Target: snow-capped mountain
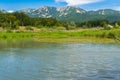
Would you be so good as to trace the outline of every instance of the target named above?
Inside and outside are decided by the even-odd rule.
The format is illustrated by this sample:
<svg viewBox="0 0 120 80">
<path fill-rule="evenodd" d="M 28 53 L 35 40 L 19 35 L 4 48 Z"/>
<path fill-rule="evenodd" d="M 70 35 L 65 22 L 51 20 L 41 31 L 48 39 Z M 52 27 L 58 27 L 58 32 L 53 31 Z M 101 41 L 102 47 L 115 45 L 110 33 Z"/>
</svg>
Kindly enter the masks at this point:
<svg viewBox="0 0 120 80">
<path fill-rule="evenodd" d="M 41 7 L 37 9 L 29 9 L 31 8 L 28 9 L 20 10 L 20 12 L 23 12 L 27 14 L 32 17 L 43 17 L 44 18 L 55 17 L 57 12 L 57 8 L 53 7 L 41 6 L 43 7 Z"/>
<path fill-rule="evenodd" d="M 5 13 L 12 13 L 16 11 L 12 10 L 8 10 L 0 9 L 0 12 Z"/>
<path fill-rule="evenodd" d="M 14 11 L 12 10 L 9 10 L 5 12 L 9 13 L 14 13 Z"/>
<path fill-rule="evenodd" d="M 64 16 L 62 17 L 64 17 L 68 15 L 75 14 L 82 14 L 86 12 L 86 11 L 78 7 L 74 7 L 68 6 L 58 8 L 54 7 L 43 6 L 37 9 L 28 9 L 20 10 L 20 11 L 25 13 L 32 17 L 44 17 L 42 18 L 54 17 L 55 18 Z"/>
<path fill-rule="evenodd" d="M 66 7 L 57 8 L 57 9 L 59 16 L 66 16 L 70 14 L 84 14 L 86 11 L 80 8 L 75 6 L 74 7 L 68 6 L 64 6 Z"/>
<path fill-rule="evenodd" d="M 120 11 L 118 11 L 110 9 L 102 9 L 95 11 L 87 11 L 83 9 L 79 8 L 81 7 L 73 6 L 66 6 L 58 8 L 54 7 L 43 6 L 37 9 L 30 9 L 30 8 L 28 9 L 20 10 L 20 12 L 23 12 L 31 17 L 38 17 L 47 18 L 51 18 L 49 17 L 55 18 L 59 20 L 70 21 L 82 22 L 92 20 L 94 20 L 99 19 L 97 20 L 103 19 L 107 19 L 111 21 L 120 20 Z"/>
</svg>

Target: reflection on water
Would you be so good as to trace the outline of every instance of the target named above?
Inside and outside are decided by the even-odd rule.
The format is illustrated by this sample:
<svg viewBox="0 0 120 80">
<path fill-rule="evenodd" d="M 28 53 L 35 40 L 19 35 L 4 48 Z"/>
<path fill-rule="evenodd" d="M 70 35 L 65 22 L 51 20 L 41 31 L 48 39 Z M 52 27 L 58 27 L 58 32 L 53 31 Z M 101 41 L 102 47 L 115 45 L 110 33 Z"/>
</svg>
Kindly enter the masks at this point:
<svg viewBox="0 0 120 80">
<path fill-rule="evenodd" d="M 111 44 L 88 44 L 70 43 L 41 43 L 33 41 L 25 41 L 15 42 L 17 41 L 9 42 L 5 41 L 0 43 L 0 80 L 120 80 L 120 54 L 120 47 L 119 45 Z"/>
</svg>

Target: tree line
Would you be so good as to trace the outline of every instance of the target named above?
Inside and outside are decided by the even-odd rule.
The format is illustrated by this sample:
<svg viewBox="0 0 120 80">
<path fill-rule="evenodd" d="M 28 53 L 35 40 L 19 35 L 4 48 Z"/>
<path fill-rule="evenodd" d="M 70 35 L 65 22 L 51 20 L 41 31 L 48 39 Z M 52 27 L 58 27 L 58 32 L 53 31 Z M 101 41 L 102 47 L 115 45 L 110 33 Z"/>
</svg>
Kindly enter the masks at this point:
<svg viewBox="0 0 120 80">
<path fill-rule="evenodd" d="M 0 27 L 2 27 L 4 29 L 16 29 L 20 26 L 29 26 L 40 27 L 38 28 L 43 27 L 47 27 L 51 28 L 56 26 L 57 27 L 61 26 L 66 28 L 67 29 L 72 29 L 78 27 L 88 28 L 97 27 L 106 27 L 107 25 L 118 26 L 120 25 L 120 21 L 118 21 L 112 22 L 112 23 L 107 20 L 96 20 L 83 22 L 81 23 L 77 22 L 77 23 L 73 21 L 71 22 L 67 22 L 59 21 L 53 18 L 32 18 L 21 12 L 8 13 L 4 13 L 0 12 Z"/>
<path fill-rule="evenodd" d="M 120 26 L 120 21 L 111 22 L 107 20 L 94 20 L 92 21 L 88 21 L 80 23 L 76 23 L 77 27 L 90 28 L 97 27 L 101 27 L 106 28 L 110 26 L 114 27 L 115 28 L 119 28 Z"/>
<path fill-rule="evenodd" d="M 45 26 L 49 27 L 58 26 L 62 26 L 62 23 L 59 21 L 55 19 L 51 18 L 31 18 L 25 14 L 21 12 L 9 13 L 4 13 L 0 12 L 0 27 L 5 28 L 9 28 L 14 29 L 18 27 L 19 26 L 30 26 L 41 27 Z"/>
</svg>

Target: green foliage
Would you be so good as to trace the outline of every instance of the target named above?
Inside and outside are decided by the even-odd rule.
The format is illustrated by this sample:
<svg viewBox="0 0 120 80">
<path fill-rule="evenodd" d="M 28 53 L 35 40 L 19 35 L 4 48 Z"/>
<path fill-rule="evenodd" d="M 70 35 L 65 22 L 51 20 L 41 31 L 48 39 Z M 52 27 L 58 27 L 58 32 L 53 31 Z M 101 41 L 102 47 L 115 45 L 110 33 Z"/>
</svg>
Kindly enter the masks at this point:
<svg viewBox="0 0 120 80">
<path fill-rule="evenodd" d="M 115 22 L 115 24 L 114 28 L 118 29 L 119 27 L 120 29 L 120 27 L 117 22 L 116 24 Z"/>
<path fill-rule="evenodd" d="M 76 29 L 76 26 L 68 26 L 68 28 L 66 29 L 71 30 Z"/>
<path fill-rule="evenodd" d="M 18 25 L 19 22 L 16 18 L 16 17 L 11 14 L 5 13 L 7 14 L 1 13 L 0 16 L 0 26 L 5 29 L 16 29 Z"/>
<path fill-rule="evenodd" d="M 48 28 L 44 28 L 46 27 L 42 28 L 41 27 L 40 32 L 48 32 Z"/>
<path fill-rule="evenodd" d="M 20 21 L 19 24 L 21 26 L 25 26 L 32 23 L 30 23 L 30 18 L 26 15 L 24 13 L 18 12 L 16 12 L 11 15 L 13 15 Z"/>
<path fill-rule="evenodd" d="M 8 29 L 8 28 L 11 29 L 17 29 L 19 25 L 20 26 L 29 26 L 42 27 L 46 27 L 46 26 L 50 28 L 54 27 L 55 26 L 62 26 L 62 23 L 59 21 L 55 19 L 51 18 L 31 18 L 26 15 L 26 14 L 20 12 L 17 12 L 13 13 L 9 14 L 11 13 L 0 13 L 0 27 L 2 27 Z"/>
<path fill-rule="evenodd" d="M 26 26 L 26 30 L 33 30 L 31 26 Z"/>
<path fill-rule="evenodd" d="M 65 31 L 67 29 L 64 27 L 58 27 L 54 28 L 56 29 L 56 31 L 62 32 L 60 31 Z"/>
<path fill-rule="evenodd" d="M 111 24 L 106 20 L 94 20 L 92 21 L 87 21 L 82 23 L 78 23 L 77 21 L 76 26 L 78 27 L 88 28 L 99 27 L 103 27 L 108 24 Z"/>
<path fill-rule="evenodd" d="M 61 41 L 61 40 L 69 42 L 70 41 L 77 41 L 75 40 L 79 41 L 82 40 L 84 42 L 88 42 L 86 41 L 92 40 L 93 42 L 96 41 L 94 42 L 98 41 L 99 42 L 102 38 L 102 42 L 104 42 L 104 39 L 113 40 L 113 41 L 117 41 L 119 40 L 120 42 L 120 34 L 119 36 L 120 32 L 120 29 L 104 30 L 88 30 L 77 32 L 73 32 L 69 31 L 71 32 L 67 31 L 69 32 L 62 31 L 50 32 L 47 30 L 49 28 L 43 28 L 46 29 L 46 33 L 45 31 L 36 33 L 28 32 L 30 33 L 24 32 L 15 32 L 17 33 L 13 32 L 15 33 L 11 32 L 6 33 L 2 32 L 0 34 L 0 40 L 22 40 L 26 39 L 24 40 L 28 39 L 26 40 L 32 39 L 41 41 L 45 42 L 44 41 L 52 42 L 50 41 L 56 41 L 57 39 L 57 42 Z"/>
<path fill-rule="evenodd" d="M 111 25 L 106 24 L 104 27 L 105 30 L 108 30 L 113 29 L 113 26 Z"/>
<path fill-rule="evenodd" d="M 20 25 L 21 26 L 26 26 L 27 31 L 28 30 L 32 30 L 33 29 L 27 26 L 39 27 L 37 28 L 43 28 L 43 31 L 53 31 L 55 30 L 51 30 L 55 27 L 53 26 L 57 26 L 56 29 L 56 31 L 59 30 L 57 31 L 61 30 L 59 31 L 64 30 L 72 30 L 77 28 L 78 27 L 86 28 L 101 27 L 105 29 L 105 30 L 109 30 L 113 27 L 110 25 L 114 25 L 114 28 L 119 28 L 120 22 L 120 21 L 116 21 L 115 23 L 110 23 L 109 21 L 105 20 L 95 20 L 83 22 L 82 23 L 80 22 L 75 23 L 74 21 L 67 22 L 59 21 L 55 19 L 51 18 L 31 18 L 25 14 L 20 12 L 10 13 L 2 13 L 1 11 L 0 16 L 0 27 L 2 27 L 4 29 L 9 30 L 18 29 Z M 49 27 L 51 29 L 48 29 Z M 45 29 L 46 27 L 47 29 Z"/>
</svg>

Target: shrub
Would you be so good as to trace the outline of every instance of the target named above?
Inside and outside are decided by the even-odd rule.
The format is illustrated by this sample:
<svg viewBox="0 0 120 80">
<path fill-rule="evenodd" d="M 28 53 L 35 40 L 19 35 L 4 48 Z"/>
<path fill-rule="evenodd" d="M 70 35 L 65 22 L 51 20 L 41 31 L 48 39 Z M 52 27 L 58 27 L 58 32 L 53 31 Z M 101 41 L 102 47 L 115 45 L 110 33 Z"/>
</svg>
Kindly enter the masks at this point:
<svg viewBox="0 0 120 80">
<path fill-rule="evenodd" d="M 40 32 L 47 32 L 49 30 L 46 28 L 42 28 L 41 27 Z"/>
<path fill-rule="evenodd" d="M 67 29 L 64 27 L 56 27 L 55 29 L 58 31 L 63 31 Z"/>
<path fill-rule="evenodd" d="M 76 29 L 76 26 L 68 26 L 68 30 L 72 30 Z"/>
<path fill-rule="evenodd" d="M 105 25 L 104 28 L 105 30 L 109 30 L 113 28 L 113 26 L 109 25 Z"/>
<path fill-rule="evenodd" d="M 26 26 L 26 30 L 33 30 L 31 26 Z"/>
</svg>

